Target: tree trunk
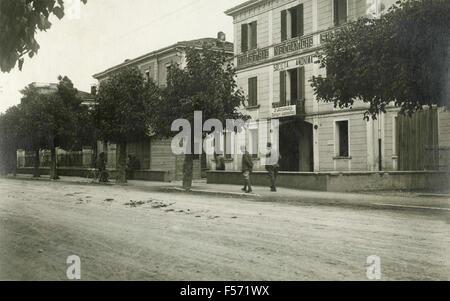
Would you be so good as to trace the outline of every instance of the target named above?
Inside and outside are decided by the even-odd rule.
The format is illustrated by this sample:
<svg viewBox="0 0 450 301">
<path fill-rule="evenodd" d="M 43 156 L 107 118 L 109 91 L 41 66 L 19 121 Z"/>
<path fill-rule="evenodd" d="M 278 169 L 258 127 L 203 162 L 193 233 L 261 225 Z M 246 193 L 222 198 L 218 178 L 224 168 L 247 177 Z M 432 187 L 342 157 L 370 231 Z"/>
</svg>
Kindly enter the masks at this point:
<svg viewBox="0 0 450 301">
<path fill-rule="evenodd" d="M 37 150 L 35 150 L 34 170 L 33 177 L 36 178 L 40 177 L 40 153 L 38 148 Z"/>
<path fill-rule="evenodd" d="M 185 154 L 183 169 L 183 189 L 188 190 L 192 189 L 193 169 L 193 161 L 194 155 L 190 154 Z"/>
<path fill-rule="evenodd" d="M 56 149 L 53 142 L 51 144 L 51 158 L 50 175 L 50 179 L 53 180 L 58 180 L 59 178 L 57 171 L 56 153 Z"/>
<path fill-rule="evenodd" d="M 17 173 L 18 162 L 17 161 L 17 147 L 15 147 L 13 152 L 11 153 L 12 165 L 11 167 L 13 176 L 16 177 Z"/>
<path fill-rule="evenodd" d="M 120 184 L 127 183 L 126 172 L 126 150 L 127 144 L 125 143 L 120 143 L 119 146 L 119 153 L 118 166 L 118 170 L 117 183 L 122 183 Z"/>
</svg>

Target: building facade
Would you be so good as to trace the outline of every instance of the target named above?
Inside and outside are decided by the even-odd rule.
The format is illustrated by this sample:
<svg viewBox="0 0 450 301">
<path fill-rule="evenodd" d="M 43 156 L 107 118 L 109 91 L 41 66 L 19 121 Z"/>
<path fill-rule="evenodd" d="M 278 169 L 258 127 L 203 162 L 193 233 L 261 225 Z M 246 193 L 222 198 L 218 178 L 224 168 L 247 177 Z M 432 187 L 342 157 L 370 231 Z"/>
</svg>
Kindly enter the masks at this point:
<svg viewBox="0 0 450 301">
<path fill-rule="evenodd" d="M 153 81 L 160 87 L 166 86 L 166 81 L 169 68 L 174 64 L 182 68 L 186 68 L 186 48 L 191 47 L 200 49 L 206 44 L 223 49 L 232 57 L 233 53 L 233 44 L 225 41 L 224 35 L 220 32 L 218 38 L 206 38 L 195 40 L 179 42 L 175 44 L 149 53 L 131 60 L 126 60 L 121 64 L 110 68 L 93 76 L 97 80 L 99 84 L 110 76 L 110 74 L 127 66 L 137 67 L 145 78 Z M 167 139 L 159 139 L 155 137 L 151 137 L 138 143 L 132 143 L 127 145 L 127 154 L 134 156 L 138 159 L 141 170 L 151 172 L 168 172 L 170 180 L 178 180 L 182 179 L 183 173 L 184 155 L 174 155 L 171 149 L 171 140 Z M 116 169 L 118 157 L 117 150 L 117 145 L 99 142 L 98 151 L 106 153 L 108 158 L 107 166 L 111 169 Z M 206 169 L 206 161 L 204 157 L 197 157 L 194 161 L 194 178 L 200 178 L 203 169 Z"/>
<path fill-rule="evenodd" d="M 248 99 L 248 105 L 242 110 L 255 121 L 278 118 L 280 122 L 279 136 L 280 170 L 285 171 L 308 172 L 351 171 L 406 170 L 414 167 L 399 166 L 399 154 L 408 153 L 412 142 L 420 146 L 418 151 L 410 156 L 432 155 L 431 163 L 418 164 L 424 169 L 435 169 L 446 162 L 448 151 L 443 145 L 448 139 L 448 112 L 435 108 L 430 110 L 433 120 L 429 128 L 431 138 L 424 138 L 426 134 L 403 143 L 397 129 L 399 122 L 398 109 L 392 106 L 376 120 L 365 121 L 362 116 L 367 108 L 362 102 L 356 101 L 352 109 L 336 109 L 333 104 L 317 101 L 309 81 L 313 76 L 326 75 L 326 70 L 322 69 L 315 62 L 315 54 L 331 34 L 347 23 L 369 14 L 379 14 L 395 1 L 364 0 L 250 0 L 226 11 L 227 15 L 233 17 L 235 42 L 234 47 L 238 86 L 243 90 Z M 240 170 L 240 159 L 237 155 L 226 159 L 226 170 Z M 252 137 L 251 133 L 247 145 L 251 152 L 258 154 L 261 146 L 255 141 L 262 137 Z M 264 170 L 259 155 L 254 155 L 255 170 Z M 425 111 L 418 118 L 428 118 Z M 437 147 L 442 153 L 432 151 Z M 411 131 L 415 131 L 413 123 Z M 442 142 L 439 147 L 439 138 Z"/>
</svg>

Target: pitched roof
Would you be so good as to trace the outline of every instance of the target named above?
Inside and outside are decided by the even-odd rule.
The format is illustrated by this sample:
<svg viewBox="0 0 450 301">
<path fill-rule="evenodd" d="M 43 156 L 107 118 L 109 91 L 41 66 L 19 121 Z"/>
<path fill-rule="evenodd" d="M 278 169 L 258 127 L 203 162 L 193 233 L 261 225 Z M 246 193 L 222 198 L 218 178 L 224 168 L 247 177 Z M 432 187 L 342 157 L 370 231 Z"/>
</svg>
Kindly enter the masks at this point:
<svg viewBox="0 0 450 301">
<path fill-rule="evenodd" d="M 255 4 L 258 4 L 266 1 L 268 0 L 249 0 L 231 8 L 225 11 L 225 14 L 232 16 L 236 13 Z"/>
<path fill-rule="evenodd" d="M 109 73 L 122 67 L 132 65 L 140 61 L 148 59 L 148 58 L 162 54 L 178 48 L 186 48 L 191 47 L 200 48 L 206 44 L 215 47 L 216 45 L 217 49 L 222 48 L 227 52 L 233 55 L 234 49 L 233 43 L 225 41 L 219 48 L 218 43 L 218 39 L 214 38 L 202 38 L 200 39 L 190 40 L 177 42 L 177 43 L 151 52 L 130 60 L 126 60 L 122 63 L 112 67 L 106 70 L 93 75 L 93 77 L 97 79 L 104 76 Z"/>
</svg>

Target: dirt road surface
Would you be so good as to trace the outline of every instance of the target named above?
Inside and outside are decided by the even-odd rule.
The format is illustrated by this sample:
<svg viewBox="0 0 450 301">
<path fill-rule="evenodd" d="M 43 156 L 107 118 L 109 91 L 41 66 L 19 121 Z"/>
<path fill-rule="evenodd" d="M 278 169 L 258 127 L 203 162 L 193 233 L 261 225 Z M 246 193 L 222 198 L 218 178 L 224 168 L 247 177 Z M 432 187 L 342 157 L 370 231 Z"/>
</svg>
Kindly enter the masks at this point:
<svg viewBox="0 0 450 301">
<path fill-rule="evenodd" d="M 421 210 L 385 209 L 303 203 L 262 201 L 257 199 L 180 193 L 168 193 L 161 190 L 121 186 L 81 185 L 63 182 L 0 179 L 0 280 L 66 280 L 67 256 L 76 255 L 81 259 L 81 280 L 367 280 L 367 257 L 373 255 L 380 256 L 382 280 L 450 280 L 450 228 L 447 212 Z"/>
</svg>

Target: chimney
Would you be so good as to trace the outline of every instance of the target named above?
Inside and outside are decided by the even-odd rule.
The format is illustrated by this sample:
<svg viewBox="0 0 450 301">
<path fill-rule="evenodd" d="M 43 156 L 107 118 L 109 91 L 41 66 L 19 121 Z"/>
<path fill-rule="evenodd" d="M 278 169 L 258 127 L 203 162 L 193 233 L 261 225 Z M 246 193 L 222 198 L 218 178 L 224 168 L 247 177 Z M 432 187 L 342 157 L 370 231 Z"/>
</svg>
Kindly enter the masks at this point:
<svg viewBox="0 0 450 301">
<path fill-rule="evenodd" d="M 218 31 L 217 38 L 220 42 L 225 42 L 226 40 L 226 34 L 224 32 L 220 31 L 219 33 Z"/>
</svg>

